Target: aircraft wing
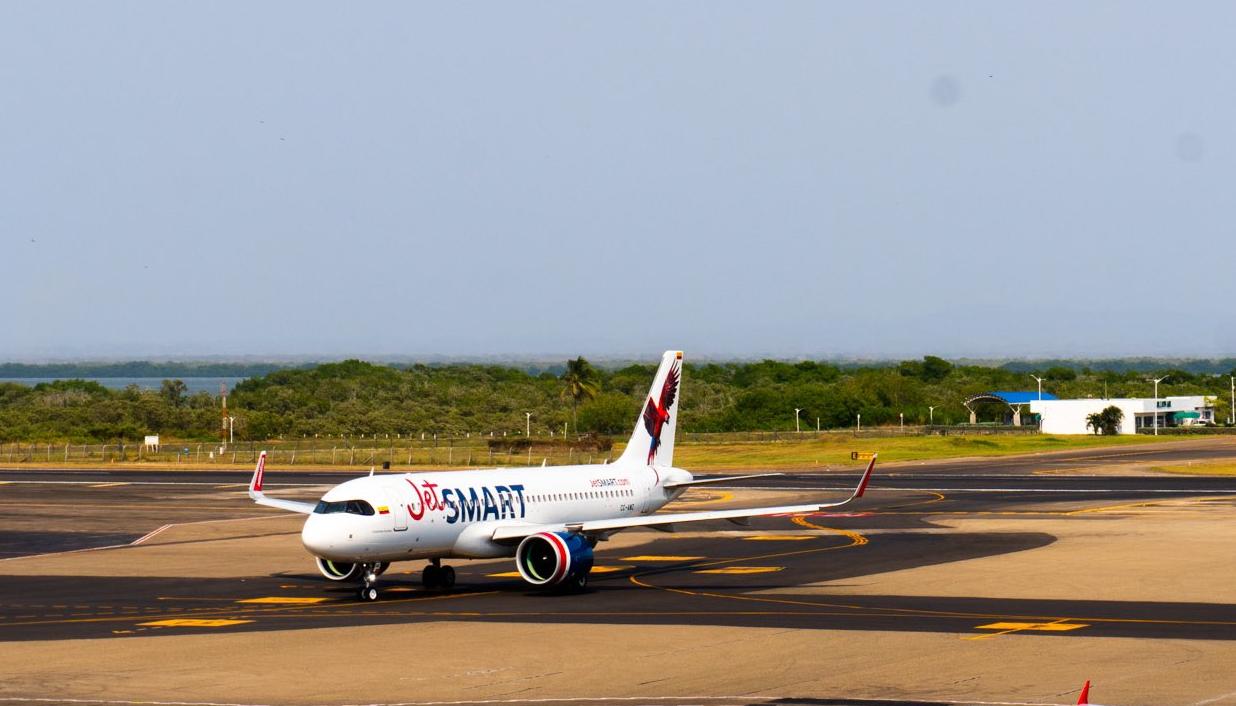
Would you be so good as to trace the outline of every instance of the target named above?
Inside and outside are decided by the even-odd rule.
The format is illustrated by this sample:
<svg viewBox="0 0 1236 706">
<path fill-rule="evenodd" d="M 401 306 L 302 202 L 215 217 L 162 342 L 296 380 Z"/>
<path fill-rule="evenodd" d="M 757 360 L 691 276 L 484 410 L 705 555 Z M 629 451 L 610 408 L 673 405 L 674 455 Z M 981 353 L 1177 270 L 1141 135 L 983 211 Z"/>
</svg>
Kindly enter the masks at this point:
<svg viewBox="0 0 1236 706">
<path fill-rule="evenodd" d="M 316 504 L 268 497 L 262 491 L 264 476 L 264 470 L 267 454 L 264 449 L 260 455 L 252 478 L 249 487 L 248 493 L 251 499 L 257 504 L 303 514 L 311 514 Z"/>
<path fill-rule="evenodd" d="M 709 520 L 732 520 L 754 517 L 812 513 L 845 505 L 863 496 L 875 466 L 874 455 L 850 498 L 837 502 L 763 507 L 729 510 L 674 513 L 635 517 L 629 517 L 583 521 L 577 523 L 569 522 L 558 525 L 509 525 L 496 528 L 492 536 L 493 541 L 509 541 L 546 531 L 565 531 L 586 534 L 609 534 L 620 530 L 638 527 L 654 527 Z"/>
</svg>

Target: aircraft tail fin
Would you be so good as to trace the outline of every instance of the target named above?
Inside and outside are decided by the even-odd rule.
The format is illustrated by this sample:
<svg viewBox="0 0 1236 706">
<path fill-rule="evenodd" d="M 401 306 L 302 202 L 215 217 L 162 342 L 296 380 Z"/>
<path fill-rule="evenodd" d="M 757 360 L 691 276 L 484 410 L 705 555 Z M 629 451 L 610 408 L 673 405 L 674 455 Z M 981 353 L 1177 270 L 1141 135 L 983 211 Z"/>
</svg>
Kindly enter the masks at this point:
<svg viewBox="0 0 1236 706">
<path fill-rule="evenodd" d="M 680 400 L 683 352 L 679 351 L 665 351 L 647 396 L 644 401 L 632 435 L 620 459 L 624 462 L 663 466 L 672 466 L 674 442 Z"/>
</svg>

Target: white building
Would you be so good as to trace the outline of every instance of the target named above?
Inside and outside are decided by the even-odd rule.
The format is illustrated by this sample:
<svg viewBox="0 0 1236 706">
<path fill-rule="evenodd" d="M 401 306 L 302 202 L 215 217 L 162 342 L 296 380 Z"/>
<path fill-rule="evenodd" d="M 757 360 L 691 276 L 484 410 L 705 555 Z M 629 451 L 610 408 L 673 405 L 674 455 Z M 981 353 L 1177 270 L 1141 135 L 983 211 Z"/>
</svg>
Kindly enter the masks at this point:
<svg viewBox="0 0 1236 706">
<path fill-rule="evenodd" d="M 1157 415 L 1159 428 L 1214 423 L 1214 398 L 1202 396 L 1175 396 L 1156 399 L 1148 398 L 1084 399 L 1034 400 L 1029 402 L 1030 411 L 1039 416 L 1041 432 L 1051 434 L 1081 434 L 1094 433 L 1093 429 L 1087 428 L 1087 416 L 1114 405 L 1123 411 L 1124 416 L 1119 430 L 1121 434 L 1131 434 L 1154 427 Z"/>
</svg>

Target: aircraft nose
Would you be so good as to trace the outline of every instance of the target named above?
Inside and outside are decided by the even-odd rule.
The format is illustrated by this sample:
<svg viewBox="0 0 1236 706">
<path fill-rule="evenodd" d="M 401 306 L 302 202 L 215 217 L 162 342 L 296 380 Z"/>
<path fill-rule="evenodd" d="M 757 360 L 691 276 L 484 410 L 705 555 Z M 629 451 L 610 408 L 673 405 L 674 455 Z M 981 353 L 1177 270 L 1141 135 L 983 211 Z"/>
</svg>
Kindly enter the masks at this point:
<svg viewBox="0 0 1236 706">
<path fill-rule="evenodd" d="M 329 523 L 324 521 L 323 517 L 316 515 L 310 515 L 307 519 L 302 530 L 302 544 L 311 554 L 322 557 L 328 555 L 333 548 L 333 542 L 328 528 Z"/>
</svg>

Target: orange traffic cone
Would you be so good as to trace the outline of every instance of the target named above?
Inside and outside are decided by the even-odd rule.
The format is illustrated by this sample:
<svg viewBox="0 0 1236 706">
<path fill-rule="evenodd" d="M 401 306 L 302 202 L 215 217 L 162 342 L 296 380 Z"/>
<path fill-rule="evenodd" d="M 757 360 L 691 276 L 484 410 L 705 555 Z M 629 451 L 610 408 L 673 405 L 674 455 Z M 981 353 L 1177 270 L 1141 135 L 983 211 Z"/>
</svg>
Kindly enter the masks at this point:
<svg viewBox="0 0 1236 706">
<path fill-rule="evenodd" d="M 1091 681 L 1087 680 L 1084 685 L 1081 691 L 1079 699 L 1077 703 L 1080 705 L 1089 704 L 1088 697 L 1089 692 L 1090 688 L 1090 682 Z"/>
</svg>

